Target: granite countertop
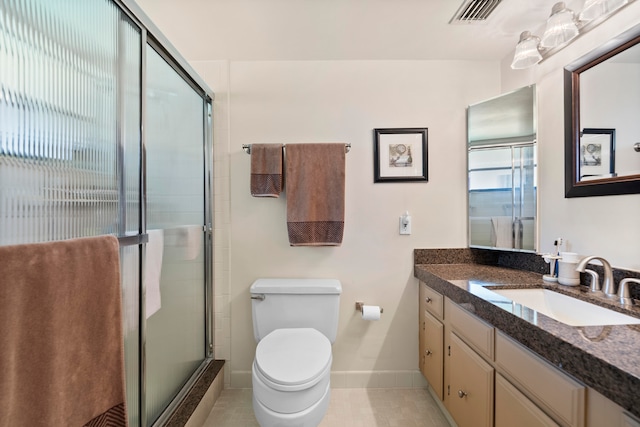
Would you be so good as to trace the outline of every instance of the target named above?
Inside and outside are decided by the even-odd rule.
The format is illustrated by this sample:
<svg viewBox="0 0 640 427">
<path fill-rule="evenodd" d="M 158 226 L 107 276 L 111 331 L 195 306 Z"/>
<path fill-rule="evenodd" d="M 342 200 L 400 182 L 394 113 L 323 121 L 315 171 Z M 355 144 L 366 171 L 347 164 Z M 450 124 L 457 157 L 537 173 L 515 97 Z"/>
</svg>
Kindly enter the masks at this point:
<svg viewBox="0 0 640 427">
<path fill-rule="evenodd" d="M 584 286 L 568 287 L 542 281 L 542 274 L 509 268 L 463 262 L 458 264 L 415 264 L 414 275 L 428 286 L 459 304 L 463 308 L 496 327 L 560 369 L 592 388 L 635 415 L 640 417 L 640 325 L 596 326 L 575 327 L 567 325 L 528 308 L 518 305 L 500 303 L 488 289 L 534 287 L 550 289 L 636 317 L 640 318 L 640 309 L 636 307 L 627 311 L 620 305 L 588 293 Z"/>
</svg>

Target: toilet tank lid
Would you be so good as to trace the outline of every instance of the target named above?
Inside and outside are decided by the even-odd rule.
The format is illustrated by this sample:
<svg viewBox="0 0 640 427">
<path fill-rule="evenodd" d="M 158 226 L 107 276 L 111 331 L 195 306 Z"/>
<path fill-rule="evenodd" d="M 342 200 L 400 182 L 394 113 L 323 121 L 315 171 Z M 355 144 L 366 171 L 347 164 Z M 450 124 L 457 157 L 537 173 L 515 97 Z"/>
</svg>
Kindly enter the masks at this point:
<svg viewBox="0 0 640 427">
<path fill-rule="evenodd" d="M 250 293 L 275 294 L 341 294 L 342 289 L 340 281 L 336 279 L 323 279 L 289 278 L 259 278 L 251 286 Z"/>
</svg>

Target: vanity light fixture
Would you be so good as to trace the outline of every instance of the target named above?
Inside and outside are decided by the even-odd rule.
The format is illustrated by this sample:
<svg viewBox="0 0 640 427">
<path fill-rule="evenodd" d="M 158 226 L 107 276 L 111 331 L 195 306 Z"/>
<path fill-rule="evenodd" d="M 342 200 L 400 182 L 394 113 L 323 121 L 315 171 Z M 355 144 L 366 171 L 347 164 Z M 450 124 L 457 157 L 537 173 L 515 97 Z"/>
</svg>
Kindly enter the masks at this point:
<svg viewBox="0 0 640 427">
<path fill-rule="evenodd" d="M 542 57 L 538 48 L 540 41 L 539 37 L 532 35 L 529 31 L 525 31 L 520 34 L 520 38 L 516 48 L 514 58 L 510 68 L 515 69 L 523 69 L 536 64 L 542 60 Z"/>
<path fill-rule="evenodd" d="M 584 7 L 578 18 L 582 22 L 589 22 L 605 16 L 613 12 L 628 3 L 628 0 L 586 0 Z"/>
<path fill-rule="evenodd" d="M 633 2 L 635 0 L 585 0 L 584 6 L 577 18 L 572 10 L 567 9 L 564 2 L 559 2 L 554 5 L 550 16 L 547 20 L 545 30 L 541 38 L 536 37 L 527 31 L 521 33 L 520 38 L 516 46 L 514 58 L 511 65 L 511 69 L 521 69 L 529 67 L 538 63 L 570 43 L 582 33 L 586 32 L 598 25 L 622 7 Z"/>
<path fill-rule="evenodd" d="M 541 39 L 540 46 L 547 49 L 554 48 L 568 43 L 578 35 L 579 31 L 573 10 L 567 9 L 563 2 L 558 2 L 553 6 L 551 14 L 547 21 L 545 30 Z"/>
</svg>

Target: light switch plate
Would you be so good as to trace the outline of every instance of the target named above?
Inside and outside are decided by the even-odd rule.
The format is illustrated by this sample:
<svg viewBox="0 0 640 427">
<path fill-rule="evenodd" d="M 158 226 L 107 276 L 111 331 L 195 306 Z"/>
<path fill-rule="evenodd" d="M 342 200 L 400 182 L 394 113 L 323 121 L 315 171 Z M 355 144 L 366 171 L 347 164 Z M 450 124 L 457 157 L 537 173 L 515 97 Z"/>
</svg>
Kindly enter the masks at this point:
<svg viewBox="0 0 640 427">
<path fill-rule="evenodd" d="M 405 222 L 405 216 L 400 216 L 399 219 L 399 234 L 402 235 L 410 235 L 411 233 L 411 218 L 410 216 L 406 217 L 406 225 Z"/>
</svg>

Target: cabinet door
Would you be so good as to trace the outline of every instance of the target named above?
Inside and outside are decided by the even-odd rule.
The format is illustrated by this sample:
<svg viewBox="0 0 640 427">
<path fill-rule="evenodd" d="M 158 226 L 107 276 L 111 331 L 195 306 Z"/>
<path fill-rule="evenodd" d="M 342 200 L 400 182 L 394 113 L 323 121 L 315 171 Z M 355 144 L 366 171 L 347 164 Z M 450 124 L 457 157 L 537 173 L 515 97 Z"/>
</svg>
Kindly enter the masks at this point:
<svg viewBox="0 0 640 427">
<path fill-rule="evenodd" d="M 515 426 L 524 427 L 558 427 L 558 425 L 532 402 L 505 379 L 501 375 L 497 374 L 495 388 L 495 427 L 511 427 Z"/>
<path fill-rule="evenodd" d="M 419 342 L 419 368 L 422 374 L 426 379 L 426 374 L 424 369 L 425 357 L 425 350 L 426 344 L 425 340 L 426 338 L 425 331 L 426 327 L 425 318 L 425 293 L 426 285 L 420 281 L 419 290 L 419 334 L 418 338 Z"/>
<path fill-rule="evenodd" d="M 494 369 L 453 333 L 451 333 L 448 354 L 449 369 L 448 402 L 449 411 L 459 427 L 493 427 L 493 419 Z"/>
<path fill-rule="evenodd" d="M 439 398 L 443 400 L 443 355 L 444 351 L 443 335 L 444 331 L 443 324 L 425 310 L 424 317 L 424 325 L 423 336 L 424 348 L 422 351 L 423 362 L 421 371 Z"/>
<path fill-rule="evenodd" d="M 625 427 L 640 427 L 640 420 L 635 419 L 637 418 L 632 418 L 632 416 L 628 414 L 624 413 L 623 415 L 622 426 Z"/>
</svg>

